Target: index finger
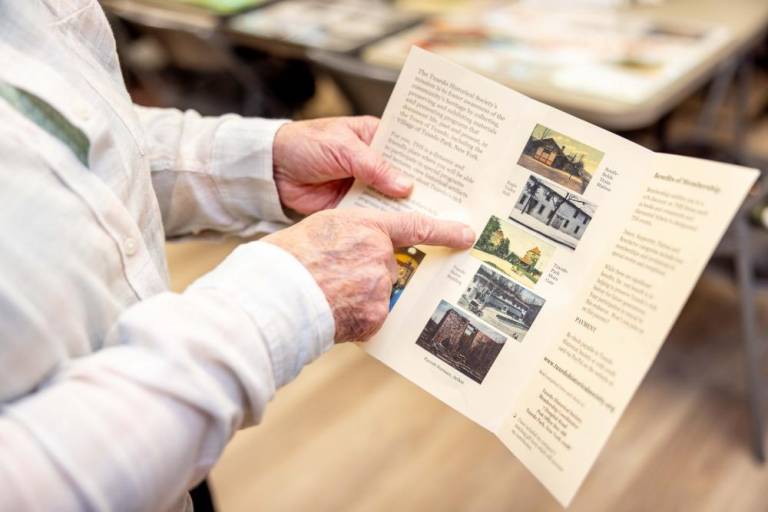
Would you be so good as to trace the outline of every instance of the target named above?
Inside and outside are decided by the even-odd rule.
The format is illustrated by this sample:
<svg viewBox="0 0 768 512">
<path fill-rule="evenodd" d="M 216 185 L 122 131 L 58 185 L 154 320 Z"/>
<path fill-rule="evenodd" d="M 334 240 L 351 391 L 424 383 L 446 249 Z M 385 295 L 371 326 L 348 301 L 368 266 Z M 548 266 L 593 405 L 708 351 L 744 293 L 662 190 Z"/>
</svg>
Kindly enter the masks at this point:
<svg viewBox="0 0 768 512">
<path fill-rule="evenodd" d="M 388 235 L 394 247 L 407 247 L 420 244 L 445 246 L 460 249 L 465 249 L 471 247 L 475 239 L 474 231 L 466 224 L 454 221 L 442 220 L 412 212 L 406 213 L 378 212 L 372 219 L 374 223 Z"/>
</svg>

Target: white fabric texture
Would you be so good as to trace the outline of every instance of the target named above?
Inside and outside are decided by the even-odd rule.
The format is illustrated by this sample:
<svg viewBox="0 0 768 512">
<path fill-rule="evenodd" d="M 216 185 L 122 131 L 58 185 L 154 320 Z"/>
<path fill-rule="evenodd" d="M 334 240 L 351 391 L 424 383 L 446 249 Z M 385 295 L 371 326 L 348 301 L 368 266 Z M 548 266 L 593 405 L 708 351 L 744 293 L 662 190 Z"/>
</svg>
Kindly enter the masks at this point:
<svg viewBox="0 0 768 512">
<path fill-rule="evenodd" d="M 0 299 L 0 510 L 168 510 L 188 507 L 185 491 L 205 476 L 236 429 L 257 422 L 276 388 L 295 378 L 300 369 L 331 346 L 335 327 L 330 308 L 312 276 L 293 256 L 270 244 L 258 241 L 241 246 L 216 269 L 179 295 L 168 291 L 164 239 L 206 233 L 250 235 L 289 221 L 282 211 L 272 175 L 272 140 L 282 121 L 202 117 L 194 112 L 134 108 L 121 80 L 113 36 L 96 0 L 0 0 L 0 79 L 40 97 L 86 134 L 90 141 L 89 165 L 84 167 L 68 148 L 0 99 Z"/>
</svg>

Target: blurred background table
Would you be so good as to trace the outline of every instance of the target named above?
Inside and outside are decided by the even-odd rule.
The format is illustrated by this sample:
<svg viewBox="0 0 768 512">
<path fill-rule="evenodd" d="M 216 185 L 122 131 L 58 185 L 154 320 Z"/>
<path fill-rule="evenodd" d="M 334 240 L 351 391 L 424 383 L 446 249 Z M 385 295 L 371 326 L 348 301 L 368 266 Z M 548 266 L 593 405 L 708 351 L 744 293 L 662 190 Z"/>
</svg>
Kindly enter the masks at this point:
<svg viewBox="0 0 768 512">
<path fill-rule="evenodd" d="M 473 9 L 445 16 L 368 48 L 363 57 L 367 62 L 399 69 L 411 44 L 418 44 L 445 55 L 522 93 L 614 131 L 634 130 L 654 124 L 724 68 L 738 62 L 763 40 L 768 20 L 768 1 L 748 0 L 727 3 L 716 0 L 671 0 L 656 6 L 633 5 L 613 10 L 569 6 L 557 11 L 534 2 Z"/>
<path fill-rule="evenodd" d="M 190 1 L 130 0 L 102 0 L 108 10 L 135 30 L 166 31 L 163 42 L 173 61 L 200 69 L 225 63 L 244 90 L 241 110 L 255 114 L 275 99 L 259 74 L 257 60 L 292 60 L 293 69 L 303 68 L 303 79 L 309 73 L 330 75 L 355 114 L 381 115 L 409 47 L 414 43 L 445 55 L 523 93 L 613 131 L 628 133 L 651 129 L 660 148 L 667 146 L 668 119 L 678 106 L 710 83 L 710 92 L 702 108 L 695 135 L 698 140 L 706 139 L 731 87 L 739 88 L 738 97 L 751 97 L 749 67 L 755 48 L 764 40 L 768 19 L 768 2 L 761 0 L 670 0 L 654 5 L 635 4 L 614 8 L 543 2 L 448 2 L 449 8 L 436 11 L 435 2 L 404 0 L 398 2 L 347 0 L 229 0 L 227 13 L 188 5 Z M 743 106 L 734 110 L 733 129 L 742 140 L 746 115 Z M 278 114 L 286 115 L 315 91 L 309 90 L 288 101 Z M 187 44 L 195 37 L 218 51 L 218 57 L 197 45 Z"/>
</svg>

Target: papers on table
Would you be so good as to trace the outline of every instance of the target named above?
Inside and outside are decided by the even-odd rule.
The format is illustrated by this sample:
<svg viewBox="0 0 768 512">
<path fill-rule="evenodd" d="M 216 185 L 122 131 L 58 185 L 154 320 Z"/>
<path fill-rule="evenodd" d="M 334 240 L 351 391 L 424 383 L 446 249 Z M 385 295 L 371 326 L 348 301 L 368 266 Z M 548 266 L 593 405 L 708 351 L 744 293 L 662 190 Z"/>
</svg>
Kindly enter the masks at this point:
<svg viewBox="0 0 768 512">
<path fill-rule="evenodd" d="M 244 10 L 248 8 L 259 6 L 267 2 L 269 0 L 173 0 L 176 2 L 202 8 L 217 14 L 226 15 L 236 13 Z"/>
<path fill-rule="evenodd" d="M 379 1 L 345 0 L 286 0 L 234 18 L 230 25 L 231 30 L 262 38 L 284 41 L 293 45 L 339 52 L 353 51 L 370 42 L 402 29 L 420 20 L 420 16 L 397 9 L 387 2 Z"/>
<path fill-rule="evenodd" d="M 728 30 L 714 26 L 705 26 L 684 21 L 663 23 L 625 14 L 618 10 L 603 8 L 567 8 L 525 3 L 515 5 L 464 11 L 435 18 L 424 24 L 375 44 L 366 50 L 366 57 L 370 62 L 400 68 L 412 44 L 439 53 L 502 82 L 546 84 L 564 90 L 630 104 L 639 104 L 700 63 L 729 40 Z"/>
</svg>

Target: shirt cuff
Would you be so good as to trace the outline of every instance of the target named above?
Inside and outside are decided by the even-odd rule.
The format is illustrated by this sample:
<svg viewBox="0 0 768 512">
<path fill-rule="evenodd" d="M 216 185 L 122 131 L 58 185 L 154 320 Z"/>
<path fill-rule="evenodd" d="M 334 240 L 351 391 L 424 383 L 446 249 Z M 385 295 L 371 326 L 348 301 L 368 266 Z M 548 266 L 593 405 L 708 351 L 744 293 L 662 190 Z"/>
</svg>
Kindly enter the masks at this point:
<svg viewBox="0 0 768 512">
<path fill-rule="evenodd" d="M 212 164 L 213 174 L 224 179 L 216 180 L 216 186 L 230 213 L 239 218 L 255 218 L 263 221 L 289 224 L 293 221 L 286 215 L 282 207 L 273 175 L 273 142 L 279 128 L 290 121 L 255 118 L 244 118 L 237 116 L 227 116 L 216 132 L 212 154 Z M 253 232 L 265 231 L 254 227 Z"/>
<path fill-rule="evenodd" d="M 215 269 L 192 284 L 188 290 L 192 292 L 213 290 L 234 298 L 249 316 L 269 351 L 276 387 L 280 387 L 295 378 L 304 366 L 318 357 L 333 346 L 335 327 L 332 311 L 323 292 L 307 269 L 292 255 L 276 246 L 265 242 L 252 242 L 239 246 Z"/>
</svg>

